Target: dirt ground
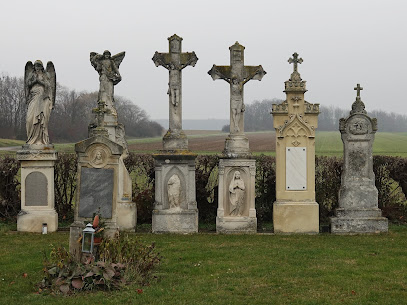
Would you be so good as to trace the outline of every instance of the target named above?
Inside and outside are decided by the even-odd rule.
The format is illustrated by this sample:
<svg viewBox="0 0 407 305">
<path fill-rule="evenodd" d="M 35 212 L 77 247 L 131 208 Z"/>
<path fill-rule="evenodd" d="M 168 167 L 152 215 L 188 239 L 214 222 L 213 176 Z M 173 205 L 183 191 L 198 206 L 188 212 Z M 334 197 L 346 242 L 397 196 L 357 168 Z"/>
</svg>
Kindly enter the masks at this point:
<svg viewBox="0 0 407 305">
<path fill-rule="evenodd" d="M 194 138 L 189 137 L 189 148 L 191 151 L 195 151 L 199 152 L 203 151 L 214 152 L 222 152 L 224 148 L 225 143 L 226 133 L 219 135 L 210 135 L 202 137 Z M 246 134 L 249 140 L 250 150 L 253 152 L 264 152 L 275 151 L 276 140 L 275 139 L 275 133 L 266 132 L 268 133 L 250 133 Z M 160 140 L 159 142 L 147 143 L 141 143 L 129 145 L 130 151 L 153 151 L 162 149 L 162 143 Z"/>
</svg>

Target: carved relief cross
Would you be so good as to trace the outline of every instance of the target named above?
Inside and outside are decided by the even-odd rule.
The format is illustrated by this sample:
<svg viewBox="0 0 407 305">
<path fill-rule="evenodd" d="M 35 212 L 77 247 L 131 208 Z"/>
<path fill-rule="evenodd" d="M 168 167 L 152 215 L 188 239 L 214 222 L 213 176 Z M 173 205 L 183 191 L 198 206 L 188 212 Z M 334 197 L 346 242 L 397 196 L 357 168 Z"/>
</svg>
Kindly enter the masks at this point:
<svg viewBox="0 0 407 305">
<path fill-rule="evenodd" d="M 292 56 L 294 57 L 288 59 L 288 61 L 290 64 L 293 63 L 293 72 L 298 72 L 297 69 L 298 69 L 297 64 L 299 63 L 300 65 L 303 61 L 303 59 L 302 58 L 298 58 L 298 53 L 295 52 Z"/>
</svg>

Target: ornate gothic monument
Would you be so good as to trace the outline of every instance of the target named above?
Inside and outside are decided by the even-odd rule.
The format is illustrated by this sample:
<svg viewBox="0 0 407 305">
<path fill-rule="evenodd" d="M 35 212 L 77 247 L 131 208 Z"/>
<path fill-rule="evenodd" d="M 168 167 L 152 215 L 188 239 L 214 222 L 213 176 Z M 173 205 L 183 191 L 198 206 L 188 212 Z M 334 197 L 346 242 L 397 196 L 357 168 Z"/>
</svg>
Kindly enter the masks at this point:
<svg viewBox="0 0 407 305">
<path fill-rule="evenodd" d="M 302 58 L 299 58 L 297 52 L 287 61 L 293 64 L 293 72 L 289 80 L 285 82 L 286 100 L 280 104 L 273 104 L 272 111 L 276 133 L 276 201 L 273 206 L 273 216 L 274 232 L 279 233 L 319 233 L 319 206 L 315 199 L 315 132 L 318 122 L 319 104 L 312 104 L 304 100 L 304 95 L 306 91 L 306 81 L 302 80 L 297 66 L 303 62 Z"/>
</svg>

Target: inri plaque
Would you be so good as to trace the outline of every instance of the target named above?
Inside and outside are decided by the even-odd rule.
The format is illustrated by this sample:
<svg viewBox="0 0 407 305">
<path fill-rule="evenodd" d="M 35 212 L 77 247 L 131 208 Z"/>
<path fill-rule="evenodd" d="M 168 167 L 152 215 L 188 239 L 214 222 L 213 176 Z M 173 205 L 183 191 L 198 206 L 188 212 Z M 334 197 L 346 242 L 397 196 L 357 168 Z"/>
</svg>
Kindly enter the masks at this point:
<svg viewBox="0 0 407 305">
<path fill-rule="evenodd" d="M 306 181 L 307 183 L 306 174 L 307 176 L 306 161 L 306 147 L 287 147 L 286 150 L 286 190 L 292 191 L 299 190 L 306 190 L 307 188 Z"/>
<path fill-rule="evenodd" d="M 103 218 L 111 218 L 112 216 L 113 195 L 114 175 L 114 169 L 106 169 L 88 168 L 82 167 L 81 170 L 80 195 L 79 210 L 79 217 L 93 217 L 94 213 L 100 213 L 99 215 Z"/>
</svg>

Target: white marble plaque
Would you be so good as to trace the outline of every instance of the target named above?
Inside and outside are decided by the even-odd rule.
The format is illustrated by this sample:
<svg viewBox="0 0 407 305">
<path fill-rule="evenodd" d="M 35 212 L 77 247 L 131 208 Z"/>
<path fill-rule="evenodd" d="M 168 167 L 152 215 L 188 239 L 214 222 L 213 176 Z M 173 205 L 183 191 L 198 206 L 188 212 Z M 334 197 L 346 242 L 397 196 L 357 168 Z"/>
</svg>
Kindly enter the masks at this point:
<svg viewBox="0 0 407 305">
<path fill-rule="evenodd" d="M 291 190 L 295 191 L 302 190 L 307 190 L 307 183 L 306 176 L 307 178 L 306 159 L 306 147 L 286 147 L 286 190 Z"/>
</svg>

